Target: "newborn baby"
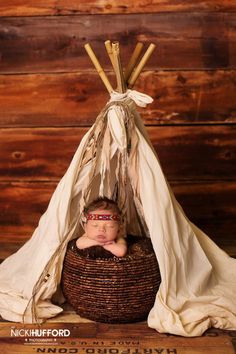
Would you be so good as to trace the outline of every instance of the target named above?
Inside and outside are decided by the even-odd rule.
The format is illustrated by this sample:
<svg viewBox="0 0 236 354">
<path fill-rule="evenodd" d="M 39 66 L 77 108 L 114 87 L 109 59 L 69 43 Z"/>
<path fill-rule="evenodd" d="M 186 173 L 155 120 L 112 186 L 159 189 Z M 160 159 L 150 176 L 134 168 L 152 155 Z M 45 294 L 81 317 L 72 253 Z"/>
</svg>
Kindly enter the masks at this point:
<svg viewBox="0 0 236 354">
<path fill-rule="evenodd" d="M 84 249 L 89 247 L 98 245 L 109 251 L 113 254 L 118 257 L 125 257 L 127 250 L 127 244 L 124 238 L 124 234 L 123 227 L 121 219 L 121 213 L 118 207 L 115 202 L 106 198 L 99 198 L 90 204 L 85 209 L 84 213 L 86 220 L 84 227 L 85 232 L 82 236 L 77 239 L 76 244 L 79 249 Z"/>
</svg>

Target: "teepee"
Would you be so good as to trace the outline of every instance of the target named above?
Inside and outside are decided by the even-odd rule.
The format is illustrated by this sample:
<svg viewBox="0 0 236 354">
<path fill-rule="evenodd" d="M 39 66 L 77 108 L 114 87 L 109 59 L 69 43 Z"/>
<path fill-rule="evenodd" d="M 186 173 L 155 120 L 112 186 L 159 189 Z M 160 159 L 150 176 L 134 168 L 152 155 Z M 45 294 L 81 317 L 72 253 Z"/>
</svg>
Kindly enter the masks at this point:
<svg viewBox="0 0 236 354">
<path fill-rule="evenodd" d="M 29 323 L 42 322 L 51 317 L 55 316 L 63 310 L 60 306 L 63 300 L 60 288 L 61 273 L 67 245 L 70 240 L 81 235 L 83 231 L 80 221 L 85 204 L 98 196 L 105 196 L 115 199 L 125 215 L 127 233 L 150 237 L 159 265 L 162 281 L 156 296 L 155 303 L 148 316 L 148 326 L 160 332 L 166 332 L 184 336 L 200 336 L 209 326 L 224 329 L 236 329 L 236 260 L 230 257 L 222 250 L 201 230 L 188 219 L 175 197 L 165 177 L 141 119 L 136 109 L 136 105 L 144 107 L 153 100 L 150 97 L 133 90 L 132 87 L 155 46 L 151 44 L 138 65 L 136 65 L 142 49 L 142 44 L 138 44 L 124 73 L 121 66 L 118 44 L 107 41 L 106 47 L 117 77 L 117 88 L 115 92 L 89 44 L 85 47 L 110 95 L 110 99 L 82 140 L 65 174 L 57 185 L 48 206 L 32 236 L 17 252 L 6 259 L 0 266 L 0 313 L 3 318 L 10 321 Z"/>
</svg>

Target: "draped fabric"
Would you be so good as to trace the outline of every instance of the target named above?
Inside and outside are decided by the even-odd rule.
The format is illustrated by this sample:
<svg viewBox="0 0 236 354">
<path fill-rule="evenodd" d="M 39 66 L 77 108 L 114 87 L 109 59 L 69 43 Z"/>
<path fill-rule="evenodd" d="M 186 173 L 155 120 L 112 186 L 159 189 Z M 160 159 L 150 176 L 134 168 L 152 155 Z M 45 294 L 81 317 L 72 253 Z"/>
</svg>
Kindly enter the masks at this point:
<svg viewBox="0 0 236 354">
<path fill-rule="evenodd" d="M 236 330 L 236 260 L 230 257 L 222 250 L 201 230 L 188 219 L 175 197 L 164 175 L 158 158 L 152 146 L 140 116 L 137 112 L 135 105 L 144 106 L 152 101 L 151 97 L 129 89 L 125 94 L 112 93 L 110 100 L 97 118 L 94 124 L 83 138 L 65 174 L 58 184 L 52 196 L 47 209 L 40 219 L 37 227 L 32 236 L 17 252 L 6 259 L 0 266 L 0 313 L 3 318 L 10 321 L 29 323 L 42 322 L 51 317 L 55 316 L 62 311 L 60 304 L 64 299 L 60 291 L 60 282 L 62 266 L 67 244 L 72 239 L 83 234 L 81 223 L 84 205 L 98 196 L 105 196 L 116 200 L 125 217 L 127 233 L 150 237 L 159 264 L 162 281 L 153 307 L 148 316 L 148 326 L 158 331 L 187 336 L 200 336 L 208 327 Z"/>
</svg>

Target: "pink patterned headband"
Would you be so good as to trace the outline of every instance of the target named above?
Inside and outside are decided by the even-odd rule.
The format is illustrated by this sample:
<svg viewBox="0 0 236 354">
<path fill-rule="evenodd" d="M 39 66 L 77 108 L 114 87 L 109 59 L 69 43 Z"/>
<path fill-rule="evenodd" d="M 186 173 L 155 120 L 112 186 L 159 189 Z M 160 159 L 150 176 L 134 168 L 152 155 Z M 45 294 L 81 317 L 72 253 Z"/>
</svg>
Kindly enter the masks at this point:
<svg viewBox="0 0 236 354">
<path fill-rule="evenodd" d="M 91 220 L 107 220 L 120 221 L 120 216 L 117 214 L 97 214 L 89 213 L 86 218 L 88 220 L 86 221 Z"/>
</svg>

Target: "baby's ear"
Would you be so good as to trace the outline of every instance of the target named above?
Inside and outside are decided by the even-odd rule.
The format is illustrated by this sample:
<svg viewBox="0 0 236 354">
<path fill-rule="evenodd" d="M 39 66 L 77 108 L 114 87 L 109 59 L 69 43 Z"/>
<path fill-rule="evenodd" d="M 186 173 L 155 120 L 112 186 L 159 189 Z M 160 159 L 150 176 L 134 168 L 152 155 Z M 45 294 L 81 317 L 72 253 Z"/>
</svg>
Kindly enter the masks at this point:
<svg viewBox="0 0 236 354">
<path fill-rule="evenodd" d="M 85 230 L 85 226 L 87 222 L 87 219 L 85 214 L 84 211 L 81 215 L 81 219 L 79 220 L 81 220 L 81 224 L 84 230 Z"/>
</svg>

